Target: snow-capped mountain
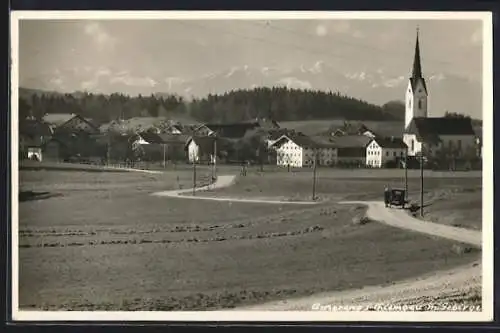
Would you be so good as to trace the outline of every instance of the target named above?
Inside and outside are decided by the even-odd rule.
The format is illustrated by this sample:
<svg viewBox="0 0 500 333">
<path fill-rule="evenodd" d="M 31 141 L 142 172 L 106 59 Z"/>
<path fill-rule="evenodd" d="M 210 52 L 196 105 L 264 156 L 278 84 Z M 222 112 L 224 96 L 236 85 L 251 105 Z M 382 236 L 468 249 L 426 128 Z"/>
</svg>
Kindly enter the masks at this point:
<svg viewBox="0 0 500 333">
<path fill-rule="evenodd" d="M 335 67 L 320 61 L 313 64 L 304 64 L 295 68 L 287 69 L 272 67 L 233 66 L 223 71 L 212 73 L 205 73 L 193 78 L 185 78 L 167 75 L 160 72 L 150 75 L 142 75 L 121 70 L 111 70 L 106 68 L 59 71 L 21 80 L 21 87 L 72 92 L 73 91 L 84 90 L 109 94 L 115 92 L 119 92 L 134 95 L 140 94 L 147 95 L 154 93 L 174 93 L 188 98 L 195 97 L 203 97 L 209 94 L 222 94 L 231 90 L 248 89 L 263 86 L 285 86 L 290 88 L 334 91 L 380 105 L 392 100 L 403 100 L 408 81 L 408 75 L 404 73 L 391 73 L 387 70 L 381 69 L 360 68 L 356 70 Z M 424 73 L 428 84 L 429 96 L 430 116 L 441 116 L 446 111 L 459 112 L 481 119 L 482 99 L 482 89 L 481 82 L 476 82 L 466 78 L 446 73 Z"/>
</svg>

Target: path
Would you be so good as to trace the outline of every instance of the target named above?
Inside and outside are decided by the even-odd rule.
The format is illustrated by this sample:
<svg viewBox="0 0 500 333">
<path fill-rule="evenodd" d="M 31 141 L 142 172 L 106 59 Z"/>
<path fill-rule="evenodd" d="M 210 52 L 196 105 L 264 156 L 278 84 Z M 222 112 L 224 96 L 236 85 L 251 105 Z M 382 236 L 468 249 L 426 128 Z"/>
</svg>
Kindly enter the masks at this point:
<svg viewBox="0 0 500 333">
<path fill-rule="evenodd" d="M 482 233 L 479 231 L 466 229 L 420 220 L 411 216 L 401 209 L 391 208 L 386 208 L 383 202 L 345 201 L 347 202 L 339 202 L 342 204 L 361 204 L 368 205 L 367 216 L 372 219 L 386 224 L 391 226 L 415 231 L 464 243 L 478 247 L 481 247 L 482 241 Z"/>
<path fill-rule="evenodd" d="M 221 201 L 232 202 L 258 203 L 265 204 L 299 204 L 308 205 L 317 204 L 320 202 L 306 201 L 284 201 L 278 200 L 256 199 L 251 199 L 219 197 L 197 196 L 189 195 L 194 191 L 191 187 L 190 189 L 173 190 L 158 192 L 152 194 L 153 196 L 168 197 L 175 197 L 184 199 L 201 200 Z M 216 182 L 212 184 L 200 187 L 195 189 L 195 191 L 200 191 L 217 189 L 231 186 L 234 182 L 237 176 L 231 175 L 222 175 L 218 176 Z"/>
</svg>

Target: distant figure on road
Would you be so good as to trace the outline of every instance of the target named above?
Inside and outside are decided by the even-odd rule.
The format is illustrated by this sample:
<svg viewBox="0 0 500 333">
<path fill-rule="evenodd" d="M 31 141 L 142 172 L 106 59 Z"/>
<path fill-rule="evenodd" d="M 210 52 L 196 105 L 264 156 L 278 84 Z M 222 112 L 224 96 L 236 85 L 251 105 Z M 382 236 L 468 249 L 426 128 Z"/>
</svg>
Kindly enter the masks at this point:
<svg viewBox="0 0 500 333">
<path fill-rule="evenodd" d="M 384 191 L 384 197 L 385 207 L 388 207 L 390 204 L 390 190 L 388 186 L 385 186 Z"/>
</svg>

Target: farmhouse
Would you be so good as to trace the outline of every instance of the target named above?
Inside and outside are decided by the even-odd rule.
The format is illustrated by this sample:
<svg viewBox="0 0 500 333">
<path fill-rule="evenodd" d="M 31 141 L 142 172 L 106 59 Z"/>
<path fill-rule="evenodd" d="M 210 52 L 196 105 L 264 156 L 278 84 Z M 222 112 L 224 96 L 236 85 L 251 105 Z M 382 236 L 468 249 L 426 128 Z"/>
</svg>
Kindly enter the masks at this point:
<svg viewBox="0 0 500 333">
<path fill-rule="evenodd" d="M 331 142 L 315 140 L 305 135 L 283 135 L 270 146 L 276 151 L 276 157 L 277 165 L 282 166 L 301 167 L 314 165 L 315 156 L 318 165 L 331 165 L 335 164 L 337 157 L 337 149 Z"/>
<path fill-rule="evenodd" d="M 366 152 L 366 165 L 369 167 L 379 168 L 387 166 L 392 163 L 395 166 L 397 162 L 401 160 L 405 155 L 407 147 L 403 140 L 399 138 L 390 137 L 392 138 L 375 138 L 371 140 L 367 147 Z"/>
<path fill-rule="evenodd" d="M 159 134 L 148 131 L 137 133 L 137 134 L 130 139 L 132 146 L 140 146 L 144 154 L 144 158 L 148 160 L 181 160 L 184 156 L 184 147 L 189 137 L 179 134 L 169 134 L 165 133 Z"/>
<path fill-rule="evenodd" d="M 216 146 L 220 141 L 219 137 L 211 136 L 197 137 L 193 136 L 187 140 L 186 144 L 186 148 L 189 162 L 192 163 L 195 161 L 198 162 L 207 162 L 214 163 L 215 159 L 214 153 L 217 148 Z"/>
<path fill-rule="evenodd" d="M 42 145 L 49 140 L 53 134 L 53 131 L 47 123 L 41 122 L 32 118 L 30 119 L 24 119 L 19 121 L 19 150 L 20 158 L 36 159 L 40 161 L 42 160 Z"/>
<path fill-rule="evenodd" d="M 418 34 L 417 30 L 417 35 L 412 74 L 410 78 L 406 92 L 405 123 L 405 127 L 403 137 L 405 144 L 409 147 L 408 152 L 408 156 L 415 156 L 421 153 L 433 156 L 438 152 L 444 150 L 456 156 L 464 156 L 470 151 L 476 151 L 475 133 L 472 126 L 471 119 L 467 118 L 433 117 L 428 117 L 428 90 L 425 79 L 422 74 Z"/>
<path fill-rule="evenodd" d="M 368 144 L 372 141 L 371 137 L 364 135 L 346 135 L 332 138 L 332 142 L 337 149 L 337 164 L 343 166 L 353 166 L 360 167 L 366 165 L 366 151 Z"/>
</svg>

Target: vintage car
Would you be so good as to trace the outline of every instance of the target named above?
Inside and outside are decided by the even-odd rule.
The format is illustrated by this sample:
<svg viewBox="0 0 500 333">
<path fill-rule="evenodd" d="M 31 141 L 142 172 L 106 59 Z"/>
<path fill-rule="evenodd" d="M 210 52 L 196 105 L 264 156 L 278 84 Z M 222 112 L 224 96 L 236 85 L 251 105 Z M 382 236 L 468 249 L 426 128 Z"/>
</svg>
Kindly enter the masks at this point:
<svg viewBox="0 0 500 333">
<path fill-rule="evenodd" d="M 405 200 L 405 194 L 406 194 L 404 189 L 392 189 L 390 190 L 389 199 L 389 207 L 396 206 L 400 206 L 401 208 L 405 208 L 406 201 Z"/>
</svg>

